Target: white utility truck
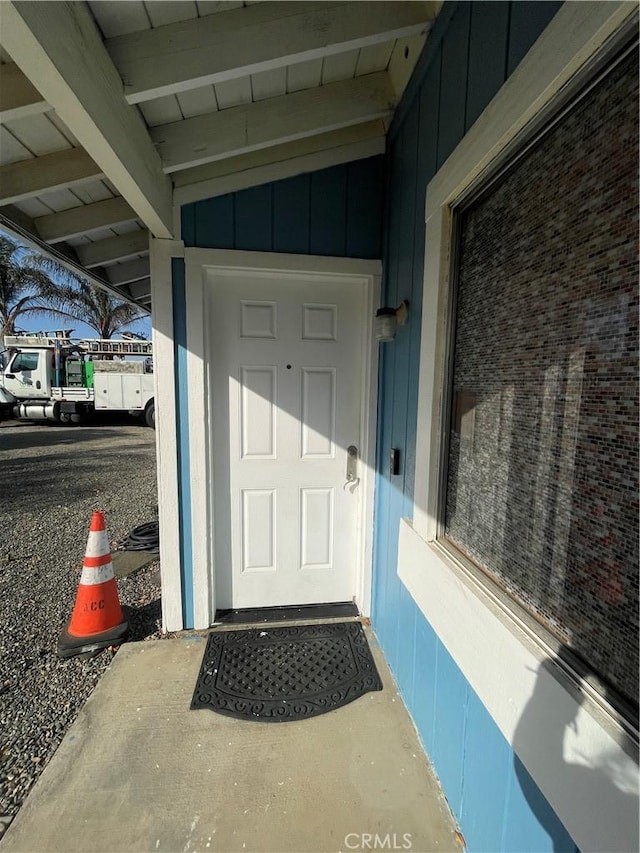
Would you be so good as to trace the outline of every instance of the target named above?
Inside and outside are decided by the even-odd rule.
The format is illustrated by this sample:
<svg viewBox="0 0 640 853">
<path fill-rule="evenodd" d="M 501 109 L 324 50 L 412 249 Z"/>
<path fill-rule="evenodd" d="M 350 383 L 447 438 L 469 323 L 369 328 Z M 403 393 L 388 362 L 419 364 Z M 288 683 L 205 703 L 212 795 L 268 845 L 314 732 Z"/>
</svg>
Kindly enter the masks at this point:
<svg viewBox="0 0 640 853">
<path fill-rule="evenodd" d="M 0 403 L 11 410 L 13 417 L 31 420 L 47 420 L 68 423 L 79 423 L 86 414 L 93 411 L 124 411 L 141 413 L 150 427 L 155 428 L 154 385 L 152 370 L 152 345 L 149 341 L 87 339 L 73 340 L 64 333 L 53 334 L 5 336 L 4 370 L 0 372 Z"/>
</svg>

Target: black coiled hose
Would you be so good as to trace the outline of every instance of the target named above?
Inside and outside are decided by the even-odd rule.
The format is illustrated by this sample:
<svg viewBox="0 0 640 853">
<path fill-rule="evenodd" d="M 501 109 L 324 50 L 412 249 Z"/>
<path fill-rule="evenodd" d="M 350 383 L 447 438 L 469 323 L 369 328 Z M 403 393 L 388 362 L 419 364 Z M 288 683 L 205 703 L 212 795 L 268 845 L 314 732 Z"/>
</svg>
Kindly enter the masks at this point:
<svg viewBox="0 0 640 853">
<path fill-rule="evenodd" d="M 120 544 L 120 549 L 130 551 L 144 550 L 155 554 L 159 554 L 159 526 L 158 521 L 151 521 L 138 526 L 132 529 L 125 540 Z"/>
</svg>

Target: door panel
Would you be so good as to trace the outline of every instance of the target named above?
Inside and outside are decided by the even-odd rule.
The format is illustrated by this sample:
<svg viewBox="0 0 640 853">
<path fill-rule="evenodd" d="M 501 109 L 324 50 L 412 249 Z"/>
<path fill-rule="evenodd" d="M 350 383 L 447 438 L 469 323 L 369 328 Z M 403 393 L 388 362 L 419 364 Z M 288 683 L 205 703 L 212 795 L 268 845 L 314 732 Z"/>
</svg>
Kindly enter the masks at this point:
<svg viewBox="0 0 640 853">
<path fill-rule="evenodd" d="M 276 459 L 276 453 L 276 367 L 246 367 L 242 366 L 240 372 L 241 392 L 240 396 L 241 442 L 241 459 Z"/>
<path fill-rule="evenodd" d="M 300 525 L 301 551 L 300 564 L 303 569 L 311 567 L 330 568 L 333 562 L 333 526 L 335 489 L 331 488 L 304 488 L 300 490 L 301 502 Z"/>
<path fill-rule="evenodd" d="M 275 549 L 276 537 L 276 490 L 243 489 L 241 494 L 242 508 L 240 522 L 242 545 L 242 559 L 241 572 L 262 571 L 276 571 Z"/>
<path fill-rule="evenodd" d="M 336 384 L 336 368 L 306 368 L 301 368 L 302 378 L 301 446 L 301 456 L 302 460 L 329 458 L 333 458 L 335 454 Z"/>
<path fill-rule="evenodd" d="M 359 486 L 346 483 L 347 446 L 361 444 L 363 285 L 336 277 L 283 273 L 208 270 L 205 285 L 206 324 L 210 354 L 209 399 L 212 427 L 213 507 L 217 606 L 239 608 L 352 600 L 355 593 Z"/>
</svg>

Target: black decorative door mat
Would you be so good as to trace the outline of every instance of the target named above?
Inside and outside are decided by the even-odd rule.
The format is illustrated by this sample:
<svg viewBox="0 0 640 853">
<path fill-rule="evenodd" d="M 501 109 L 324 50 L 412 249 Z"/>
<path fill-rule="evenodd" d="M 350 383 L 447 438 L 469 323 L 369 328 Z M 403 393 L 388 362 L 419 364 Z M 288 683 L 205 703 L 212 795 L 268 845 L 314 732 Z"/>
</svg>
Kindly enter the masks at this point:
<svg viewBox="0 0 640 853">
<path fill-rule="evenodd" d="M 237 631 L 214 631 L 209 637 L 190 709 L 208 708 L 222 714 L 241 719 L 270 722 L 285 722 L 316 716 L 348 704 L 367 692 L 383 690 L 361 623 L 352 621 L 331 624 L 277 627 Z"/>
</svg>

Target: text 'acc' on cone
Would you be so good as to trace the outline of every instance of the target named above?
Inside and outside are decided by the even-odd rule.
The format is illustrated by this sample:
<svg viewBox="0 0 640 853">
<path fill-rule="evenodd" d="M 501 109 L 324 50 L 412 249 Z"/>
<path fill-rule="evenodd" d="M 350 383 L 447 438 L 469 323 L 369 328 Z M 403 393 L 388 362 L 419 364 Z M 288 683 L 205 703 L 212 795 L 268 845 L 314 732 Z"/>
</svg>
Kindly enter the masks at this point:
<svg viewBox="0 0 640 853">
<path fill-rule="evenodd" d="M 105 522 L 104 513 L 96 511 L 92 516 L 83 567 L 72 616 L 58 640 L 58 656 L 64 658 L 94 652 L 122 641 L 128 629 L 128 624 L 124 619 L 116 585 Z"/>
</svg>

